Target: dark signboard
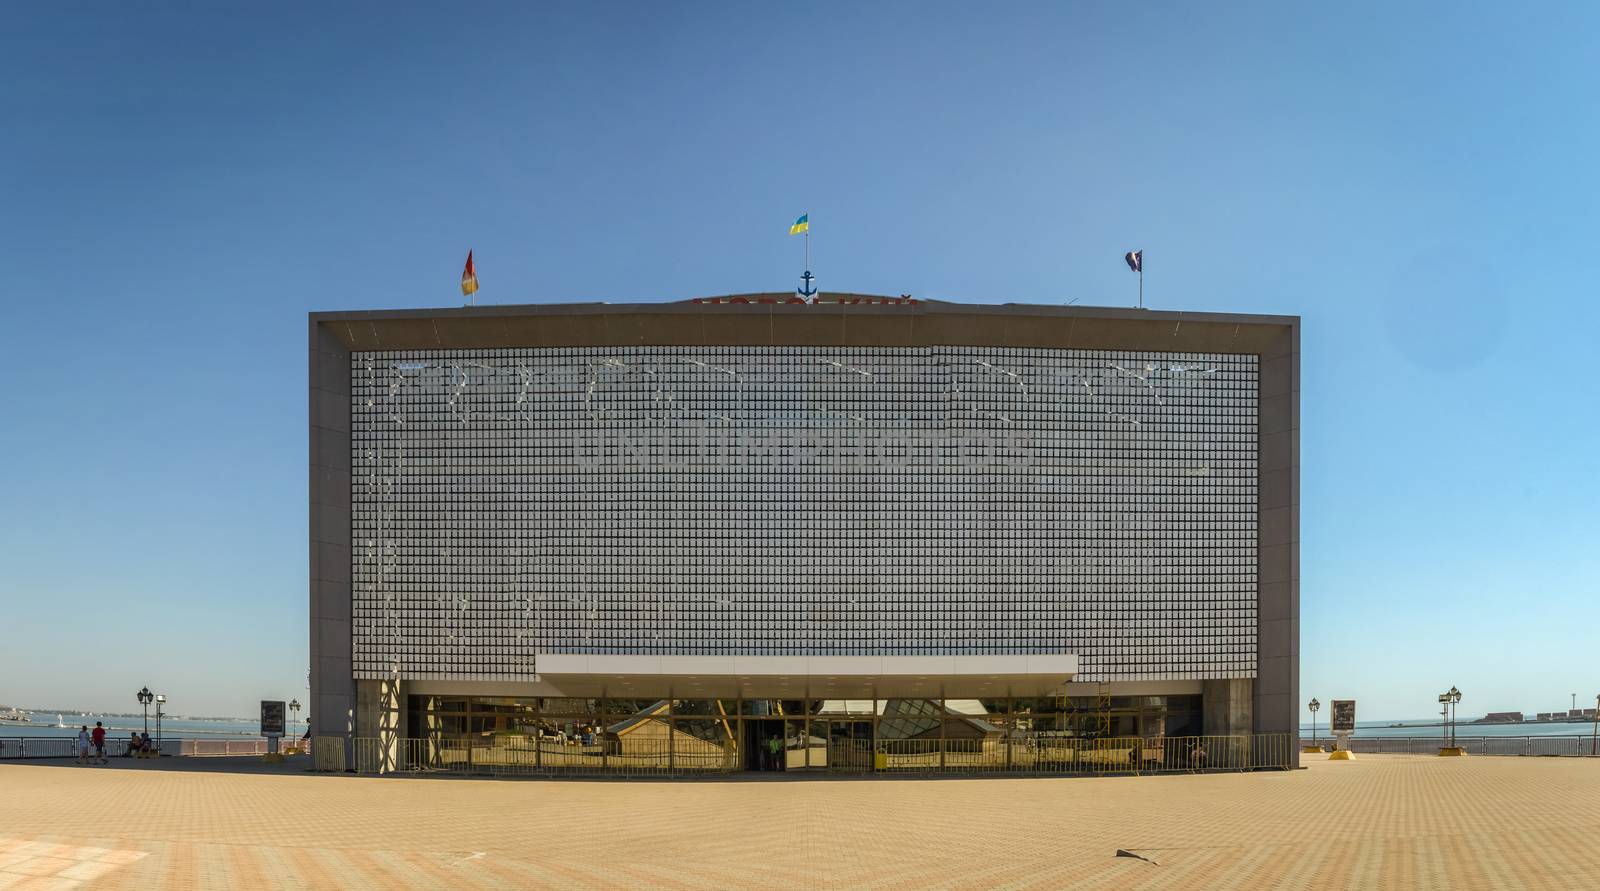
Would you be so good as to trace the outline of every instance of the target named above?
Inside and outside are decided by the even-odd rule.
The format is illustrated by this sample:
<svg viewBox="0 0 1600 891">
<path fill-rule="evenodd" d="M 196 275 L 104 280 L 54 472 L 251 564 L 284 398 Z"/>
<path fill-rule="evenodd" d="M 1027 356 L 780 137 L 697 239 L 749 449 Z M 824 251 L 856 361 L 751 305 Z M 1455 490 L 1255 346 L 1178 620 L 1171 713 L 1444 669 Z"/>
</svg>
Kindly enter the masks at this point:
<svg viewBox="0 0 1600 891">
<path fill-rule="evenodd" d="M 1356 704 L 1354 700 L 1332 700 L 1330 709 L 1331 727 L 1333 733 L 1353 733 L 1355 729 L 1355 708 Z"/>
<path fill-rule="evenodd" d="M 260 731 L 263 736 L 274 735 L 282 736 L 285 732 L 285 717 L 286 707 L 284 701 L 270 701 L 262 700 L 261 705 Z"/>
</svg>

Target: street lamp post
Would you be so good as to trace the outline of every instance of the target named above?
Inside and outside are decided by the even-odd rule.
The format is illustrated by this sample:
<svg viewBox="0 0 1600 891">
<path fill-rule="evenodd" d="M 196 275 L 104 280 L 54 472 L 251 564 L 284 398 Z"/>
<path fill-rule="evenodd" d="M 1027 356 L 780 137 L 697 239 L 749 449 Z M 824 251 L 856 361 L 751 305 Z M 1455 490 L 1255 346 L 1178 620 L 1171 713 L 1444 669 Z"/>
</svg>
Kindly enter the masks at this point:
<svg viewBox="0 0 1600 891">
<path fill-rule="evenodd" d="M 1591 753 L 1592 756 L 1600 754 L 1600 738 L 1600 694 L 1596 695 L 1596 707 L 1594 715 L 1594 722 L 1592 734 Z"/>
<path fill-rule="evenodd" d="M 148 736 L 148 709 L 150 704 L 154 699 L 154 695 L 149 691 L 148 687 L 143 687 L 136 695 L 143 708 L 144 714 L 143 724 L 144 726 L 144 734 Z"/>
<path fill-rule="evenodd" d="M 1318 729 L 1316 714 L 1320 708 L 1320 702 L 1314 697 L 1308 704 L 1308 708 L 1312 715 L 1313 735 L 1313 748 L 1320 748 L 1317 738 Z"/>
<path fill-rule="evenodd" d="M 297 739 L 295 733 L 297 722 L 297 714 L 301 706 L 297 699 L 293 699 L 287 704 L 291 714 L 290 737 L 291 741 Z"/>
<path fill-rule="evenodd" d="M 1442 725 L 1442 745 L 1440 751 L 1440 755 L 1460 755 L 1464 754 L 1456 744 L 1455 725 L 1455 709 L 1462 696 L 1458 688 L 1454 686 L 1444 693 L 1439 694 L 1438 701 L 1441 705 Z"/>
<path fill-rule="evenodd" d="M 1462 696 L 1461 692 L 1453 685 L 1448 694 L 1450 698 L 1451 717 L 1450 724 L 1450 746 L 1456 747 L 1456 722 L 1457 706 Z"/>
<path fill-rule="evenodd" d="M 161 721 L 163 713 L 163 707 L 167 700 L 165 694 L 157 694 L 155 697 L 156 706 L 157 728 L 157 742 L 156 749 L 159 754 L 162 738 Z"/>
</svg>

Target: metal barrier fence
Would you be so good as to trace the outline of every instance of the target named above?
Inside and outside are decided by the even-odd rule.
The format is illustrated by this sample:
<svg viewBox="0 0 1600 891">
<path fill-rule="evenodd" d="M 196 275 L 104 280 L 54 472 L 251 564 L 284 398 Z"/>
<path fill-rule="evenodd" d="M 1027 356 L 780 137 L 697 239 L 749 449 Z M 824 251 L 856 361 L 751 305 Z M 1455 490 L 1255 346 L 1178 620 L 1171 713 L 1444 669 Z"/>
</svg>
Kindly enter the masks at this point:
<svg viewBox="0 0 1600 891">
<path fill-rule="evenodd" d="M 1261 734 L 1234 736 L 1172 737 L 1149 739 L 1138 737 L 1087 739 L 1064 737 L 1037 737 L 1020 739 L 928 740 L 880 740 L 875 743 L 872 769 L 882 772 L 1096 774 L 1113 773 L 1166 773 L 1287 768 L 1293 764 L 1292 741 L 1289 734 Z"/>
<path fill-rule="evenodd" d="M 1296 762 L 1295 738 L 1288 733 L 1231 736 L 1097 739 L 1061 738 L 946 740 L 833 740 L 825 747 L 787 752 L 786 769 L 842 773 L 927 773 L 1072 775 L 1218 772 L 1291 768 Z M 316 739 L 313 764 L 317 770 L 344 770 L 348 759 L 357 774 L 440 772 L 500 776 L 683 776 L 724 774 L 745 769 L 737 746 L 699 740 L 611 740 L 582 746 L 543 738 L 501 736 L 489 738 L 354 737 L 347 748 L 340 737 Z"/>
<path fill-rule="evenodd" d="M 736 748 L 699 741 L 645 740 L 583 745 L 529 737 L 506 736 L 487 739 L 461 738 L 352 738 L 350 751 L 356 773 L 445 772 L 500 776 L 581 775 L 638 776 L 724 773 L 740 769 Z M 317 750 L 316 769 L 330 769 L 335 755 Z M 335 738 L 327 742 L 336 745 L 341 741 Z"/>
<path fill-rule="evenodd" d="M 345 741 L 342 737 L 332 736 L 333 737 L 317 736 L 311 739 L 311 749 L 313 770 L 343 772 L 346 768 L 346 759 L 347 753 Z"/>
<path fill-rule="evenodd" d="M 1482 755 L 1573 757 L 1595 755 L 1597 747 L 1592 736 L 1546 736 L 1456 737 L 1455 743 L 1469 754 Z M 1351 751 L 1375 754 L 1390 753 L 1435 755 L 1448 742 L 1439 736 L 1423 737 L 1352 737 L 1350 741 Z"/>
</svg>

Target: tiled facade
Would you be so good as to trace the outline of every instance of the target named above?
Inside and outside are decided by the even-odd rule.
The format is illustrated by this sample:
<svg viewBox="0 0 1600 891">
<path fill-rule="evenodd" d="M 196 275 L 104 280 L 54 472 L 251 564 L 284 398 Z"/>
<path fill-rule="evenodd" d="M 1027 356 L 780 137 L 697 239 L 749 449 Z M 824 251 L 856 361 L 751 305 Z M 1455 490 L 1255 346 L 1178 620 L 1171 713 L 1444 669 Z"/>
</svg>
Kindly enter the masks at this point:
<svg viewBox="0 0 1600 891">
<path fill-rule="evenodd" d="M 537 673 L 539 653 L 869 655 L 1075 653 L 1082 681 L 1253 678 L 1257 676 L 1259 367 L 1256 354 L 987 347 L 607 346 L 350 352 L 351 659 L 356 678 L 518 680 Z"/>
</svg>

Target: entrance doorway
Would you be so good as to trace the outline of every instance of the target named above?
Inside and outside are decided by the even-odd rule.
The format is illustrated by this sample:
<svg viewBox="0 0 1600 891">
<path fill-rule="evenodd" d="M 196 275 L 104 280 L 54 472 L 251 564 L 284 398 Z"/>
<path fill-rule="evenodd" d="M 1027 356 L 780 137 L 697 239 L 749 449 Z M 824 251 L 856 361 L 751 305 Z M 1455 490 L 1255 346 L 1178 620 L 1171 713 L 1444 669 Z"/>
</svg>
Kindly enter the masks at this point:
<svg viewBox="0 0 1600 891">
<path fill-rule="evenodd" d="M 765 772 L 781 772 L 786 768 L 788 746 L 785 730 L 785 720 L 777 718 L 744 721 L 744 763 L 747 770 Z"/>
</svg>

